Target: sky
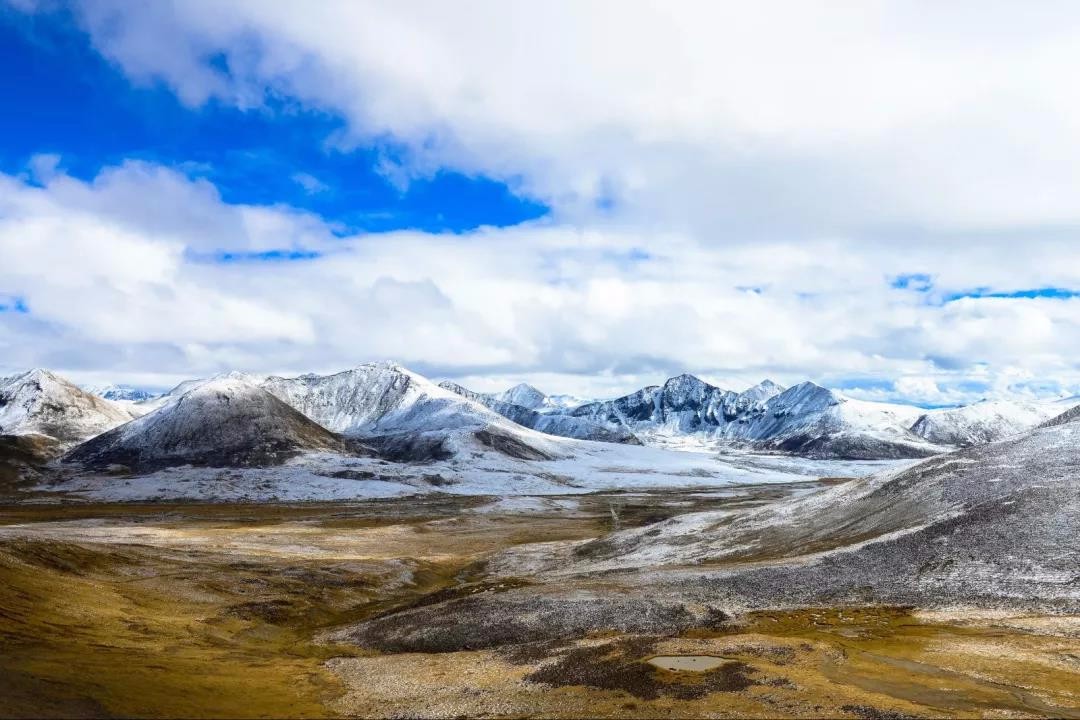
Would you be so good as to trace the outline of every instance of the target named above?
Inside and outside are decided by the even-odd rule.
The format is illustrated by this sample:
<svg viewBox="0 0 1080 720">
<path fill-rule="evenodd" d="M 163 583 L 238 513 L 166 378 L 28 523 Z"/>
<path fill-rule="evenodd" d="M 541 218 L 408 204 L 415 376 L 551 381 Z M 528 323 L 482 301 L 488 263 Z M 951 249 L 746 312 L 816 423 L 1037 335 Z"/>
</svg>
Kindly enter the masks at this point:
<svg viewBox="0 0 1080 720">
<path fill-rule="evenodd" d="M 1080 97 L 1073 88 L 1080 61 L 1080 7 L 1070 2 L 589 2 L 181 0 L 0 0 L 0 375 L 43 365 L 84 383 L 120 382 L 156 388 L 229 370 L 282 374 L 329 372 L 384 359 L 485 392 L 528 381 L 548 392 L 609 398 L 686 371 L 736 391 L 767 377 L 785 384 L 810 379 L 860 398 L 942 406 L 1003 397 L 1053 398 L 1080 393 Z"/>
</svg>

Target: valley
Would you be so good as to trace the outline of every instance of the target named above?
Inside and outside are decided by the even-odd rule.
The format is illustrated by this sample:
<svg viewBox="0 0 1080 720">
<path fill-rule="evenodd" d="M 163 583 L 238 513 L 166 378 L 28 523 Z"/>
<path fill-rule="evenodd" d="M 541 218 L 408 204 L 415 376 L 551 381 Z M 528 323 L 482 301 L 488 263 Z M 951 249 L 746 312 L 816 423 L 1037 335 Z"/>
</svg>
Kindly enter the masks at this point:
<svg viewBox="0 0 1080 720">
<path fill-rule="evenodd" d="M 716 717 L 1080 717 L 1080 595 L 1077 591 L 1080 427 L 1072 403 L 974 405 L 940 414 L 856 401 L 807 382 L 788 389 L 767 383 L 733 394 L 684 375 L 621 399 L 569 407 L 527 387 L 492 396 L 440 385 L 392 363 L 377 363 L 326 376 L 254 378 L 238 372 L 184 383 L 161 397 L 114 401 L 89 394 L 46 370 L 4 380 L 0 461 L 0 716 L 115 717 L 537 716 Z M 934 445 L 915 429 L 956 445 Z"/>
<path fill-rule="evenodd" d="M 831 716 L 840 717 L 1080 715 L 1080 618 L 1031 612 L 931 612 L 895 607 L 800 609 L 713 614 L 673 631 L 607 631 L 490 643 L 476 627 L 473 648 L 380 649 L 346 637 L 355 624 L 457 599 L 492 597 L 530 588 L 537 578 L 491 574 L 487 563 L 509 549 L 591 541 L 614 532 L 613 507 L 625 531 L 685 513 L 761 507 L 813 489 L 794 485 L 741 486 L 722 498 L 697 489 L 649 493 L 520 498 L 515 504 L 488 497 L 435 496 L 342 503 L 265 504 L 21 504 L 0 506 L 0 712 L 3 716 L 316 717 L 389 715 L 578 717 L 583 714 L 638 717 Z M 562 580 L 558 592 L 566 598 L 613 589 L 648 601 L 649 584 L 633 588 L 622 579 L 596 576 Z M 664 670 L 647 662 L 660 655 L 720 657 L 720 666 L 700 672 Z"/>
</svg>

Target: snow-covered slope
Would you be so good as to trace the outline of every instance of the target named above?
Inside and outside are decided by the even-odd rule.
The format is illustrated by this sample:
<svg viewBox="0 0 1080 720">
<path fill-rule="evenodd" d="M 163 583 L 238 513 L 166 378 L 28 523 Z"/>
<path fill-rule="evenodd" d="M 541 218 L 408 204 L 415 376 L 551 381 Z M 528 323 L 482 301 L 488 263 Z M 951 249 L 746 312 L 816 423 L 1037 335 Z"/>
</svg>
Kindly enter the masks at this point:
<svg viewBox="0 0 1080 720">
<path fill-rule="evenodd" d="M 547 434 L 564 437 L 605 442 L 640 444 L 640 442 L 626 426 L 602 424 L 588 419 L 568 415 L 538 412 L 525 406 L 497 399 L 507 395 L 494 396 L 471 391 L 456 383 L 447 381 L 439 384 L 440 387 L 479 403 L 519 425 Z M 530 400 L 536 400 L 535 396 L 523 390 L 517 396 Z M 525 385 L 521 385 L 514 389 L 524 388 L 535 389 Z M 535 404 L 542 406 L 542 402 L 538 400 Z"/>
<path fill-rule="evenodd" d="M 908 429 L 921 411 L 914 407 L 856 400 L 810 382 L 804 382 L 774 396 L 761 406 L 761 410 L 742 417 L 722 428 L 721 433 L 724 437 L 750 442 L 760 448 L 777 450 L 814 457 L 825 457 L 875 459 L 930 456 L 948 450 L 931 444 Z"/>
<path fill-rule="evenodd" d="M 397 364 L 388 362 L 361 365 L 350 370 L 326 376 L 306 375 L 290 379 L 270 377 L 261 386 L 323 427 L 348 436 L 363 438 L 387 457 L 398 460 L 427 460 L 454 456 L 464 452 L 484 453 L 491 450 L 525 460 L 558 457 L 567 452 L 558 439 L 518 425 L 476 401 L 441 387 Z"/>
<path fill-rule="evenodd" d="M 255 376 L 239 371 L 228 371 L 209 377 L 186 380 L 178 384 L 166 393 L 136 402 L 129 408 L 138 415 L 142 415 L 163 406 L 172 400 L 181 396 L 201 385 L 218 380 L 235 380 L 252 385 L 260 385 L 266 377 Z"/>
<path fill-rule="evenodd" d="M 221 467 L 265 466 L 279 464 L 305 451 L 347 451 L 340 439 L 262 389 L 238 379 L 221 379 L 201 383 L 184 393 L 172 397 L 161 407 L 141 417 L 83 443 L 65 456 L 64 461 L 98 469 L 119 465 L 141 472 L 182 465 Z"/>
<path fill-rule="evenodd" d="M 43 369 L 36 369 L 4 379 L 0 385 L 0 434 L 18 435 L 39 434 L 53 437 L 65 444 L 78 442 L 97 435 L 132 419 L 134 415 L 116 404 L 86 392 L 63 378 Z"/>
<path fill-rule="evenodd" d="M 327 376 L 309 374 L 294 378 L 270 377 L 262 384 L 263 388 L 316 422 L 333 431 L 348 435 L 371 436 L 395 433 L 482 427 L 503 421 L 501 417 L 481 404 L 445 389 L 395 363 L 372 363 Z"/>
<path fill-rule="evenodd" d="M 1071 406 L 1069 409 L 1040 424 L 1038 427 L 1042 428 L 1046 428 L 1058 426 L 1067 423 L 1080 421 L 1080 398 L 1073 397 L 1063 401 L 1058 401 L 1058 405 L 1066 404 Z"/>
<path fill-rule="evenodd" d="M 1072 420 L 1003 440 L 935 457 L 905 469 L 878 474 L 829 489 L 755 508 L 689 513 L 588 541 L 548 542 L 517 546 L 488 559 L 486 567 L 490 577 L 530 577 L 530 585 L 497 593 L 476 593 L 363 621 L 340 635 L 366 647 L 402 653 L 477 647 L 476 637 L 500 637 L 485 630 L 511 623 L 513 638 L 556 639 L 614 629 L 624 633 L 676 633 L 742 612 L 769 609 L 886 606 L 938 610 L 981 610 L 1068 615 L 1080 614 L 1080 544 L 1080 422 Z"/>
<path fill-rule="evenodd" d="M 749 605 L 877 603 L 925 605 L 1034 603 L 1050 606 L 1080 608 L 1080 588 L 1075 579 L 1080 563 L 1080 473 L 1080 415 L 1011 438 L 942 455 L 902 470 L 882 473 L 798 499 L 737 515 L 716 512 L 685 515 L 653 526 L 627 531 L 576 550 L 577 567 L 552 557 L 550 568 L 570 573 L 647 566 L 722 563 L 727 566 L 769 560 L 770 568 L 723 573 L 709 583 Z"/>
<path fill-rule="evenodd" d="M 616 400 L 594 403 L 574 409 L 571 414 L 616 426 L 625 425 L 647 442 L 689 435 L 705 439 L 747 443 L 759 448 L 819 457 L 873 459 L 926 456 L 943 451 L 907 430 L 922 411 L 912 407 L 855 400 L 809 382 L 786 389 L 768 380 L 741 393 L 723 390 L 690 375 L 681 375 L 670 379 L 662 386 L 651 386 Z"/>
<path fill-rule="evenodd" d="M 1003 401 L 978 402 L 967 406 L 929 411 L 918 419 L 912 427 L 914 433 L 934 443 L 964 447 L 996 441 L 1033 428 L 1069 409 L 1080 401 L 1062 402 Z"/>
</svg>

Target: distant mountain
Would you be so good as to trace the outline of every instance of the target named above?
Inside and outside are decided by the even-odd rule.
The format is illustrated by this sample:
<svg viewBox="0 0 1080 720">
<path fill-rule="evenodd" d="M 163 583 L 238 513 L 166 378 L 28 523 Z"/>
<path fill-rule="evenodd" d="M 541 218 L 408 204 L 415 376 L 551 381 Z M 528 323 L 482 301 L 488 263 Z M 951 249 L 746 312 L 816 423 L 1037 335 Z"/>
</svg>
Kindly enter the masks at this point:
<svg viewBox="0 0 1080 720">
<path fill-rule="evenodd" d="M 586 403 L 584 399 L 569 395 L 547 395 L 533 386 L 525 383 L 521 383 L 501 393 L 493 394 L 484 394 L 484 396 L 495 400 L 520 406 L 532 410 L 543 413 L 571 409 Z"/>
<path fill-rule="evenodd" d="M 744 419 L 763 412 L 765 401 L 781 392 L 783 388 L 768 380 L 742 393 L 723 390 L 687 373 L 669 379 L 661 386 L 649 386 L 629 395 L 614 400 L 593 402 L 571 410 L 569 414 L 611 424 L 620 424 L 652 431 L 672 433 L 690 433 L 713 430 L 733 421 Z"/>
<path fill-rule="evenodd" d="M 705 439 L 743 443 L 760 449 L 786 452 L 820 458 L 873 459 L 923 457 L 943 451 L 908 430 L 921 411 L 913 407 L 855 400 L 809 382 L 786 389 L 767 380 L 741 393 L 721 389 L 685 373 L 670 379 L 661 386 L 651 386 L 615 400 L 588 404 L 570 411 L 572 415 L 616 426 L 626 426 L 643 439 L 696 435 Z"/>
<path fill-rule="evenodd" d="M 82 388 L 92 394 L 110 401 L 123 401 L 138 402 L 150 400 L 161 394 L 128 385 L 108 385 L 104 386 L 90 386 Z"/>
<path fill-rule="evenodd" d="M 543 407 L 547 398 L 545 394 L 536 388 L 526 383 L 521 383 L 495 396 L 496 400 L 516 405 L 532 410 L 536 410 Z"/>
<path fill-rule="evenodd" d="M 961 407 L 928 411 L 918 419 L 912 427 L 914 433 L 934 443 L 964 447 L 996 441 L 1033 428 L 1054 417 L 1076 404 L 1080 404 L 1080 398 L 1069 402 L 984 401 Z"/>
<path fill-rule="evenodd" d="M 0 383 L 0 434 L 11 435 L 41 434 L 52 437 L 66 444 L 80 442 L 131 420 L 134 414 L 116 404 L 84 391 L 65 379 L 47 370 L 35 369 L 24 373 L 3 379 Z"/>
<path fill-rule="evenodd" d="M 260 388 L 238 379 L 218 379 L 197 384 L 186 392 L 170 398 L 165 404 L 148 414 L 87 441 L 67 454 L 64 461 L 95 469 L 118 465 L 140 472 L 181 465 L 224 467 L 266 466 L 279 464 L 305 451 L 348 451 L 341 439 Z"/>
<path fill-rule="evenodd" d="M 577 439 L 630 444 L 642 444 L 631 431 L 623 425 L 610 426 L 583 418 L 560 414 L 543 413 L 522 405 L 499 399 L 503 397 L 519 397 L 542 408 L 547 397 L 529 385 L 520 385 L 501 395 L 484 394 L 471 391 L 456 383 L 445 381 L 438 386 L 481 404 L 517 424 L 546 434 Z"/>
</svg>

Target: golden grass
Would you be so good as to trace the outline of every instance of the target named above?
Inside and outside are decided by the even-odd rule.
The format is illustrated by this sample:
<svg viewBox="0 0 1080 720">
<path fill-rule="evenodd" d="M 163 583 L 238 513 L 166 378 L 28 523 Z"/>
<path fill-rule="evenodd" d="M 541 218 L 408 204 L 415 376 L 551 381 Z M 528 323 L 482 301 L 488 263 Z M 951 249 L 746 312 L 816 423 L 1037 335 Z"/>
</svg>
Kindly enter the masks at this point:
<svg viewBox="0 0 1080 720">
<path fill-rule="evenodd" d="M 486 587 L 478 563 L 498 550 L 520 543 L 594 537 L 603 532 L 604 517 L 572 518 L 450 515 L 456 508 L 411 508 L 407 520 L 389 504 L 381 514 L 355 508 L 300 506 L 113 507 L 96 515 L 107 524 L 76 521 L 94 515 L 93 509 L 60 507 L 0 511 L 0 578 L 0 716 L 101 717 L 310 717 L 389 714 L 535 716 L 721 717 L 1080 716 L 1080 619 L 913 614 L 902 609 L 820 610 L 751 613 L 731 628 L 633 642 L 608 634 L 513 654 L 500 650 L 429 654 L 379 655 L 361 648 L 321 643 L 327 631 L 393 610 Z M 691 697 L 678 673 L 642 674 L 635 664 L 654 654 L 714 654 L 742 663 L 753 685 Z M 638 697 L 601 677 L 600 687 L 573 683 L 574 663 L 565 664 L 570 682 L 556 687 L 529 680 L 540 667 L 596 643 L 611 643 L 614 673 L 631 664 L 652 696 Z"/>
</svg>

